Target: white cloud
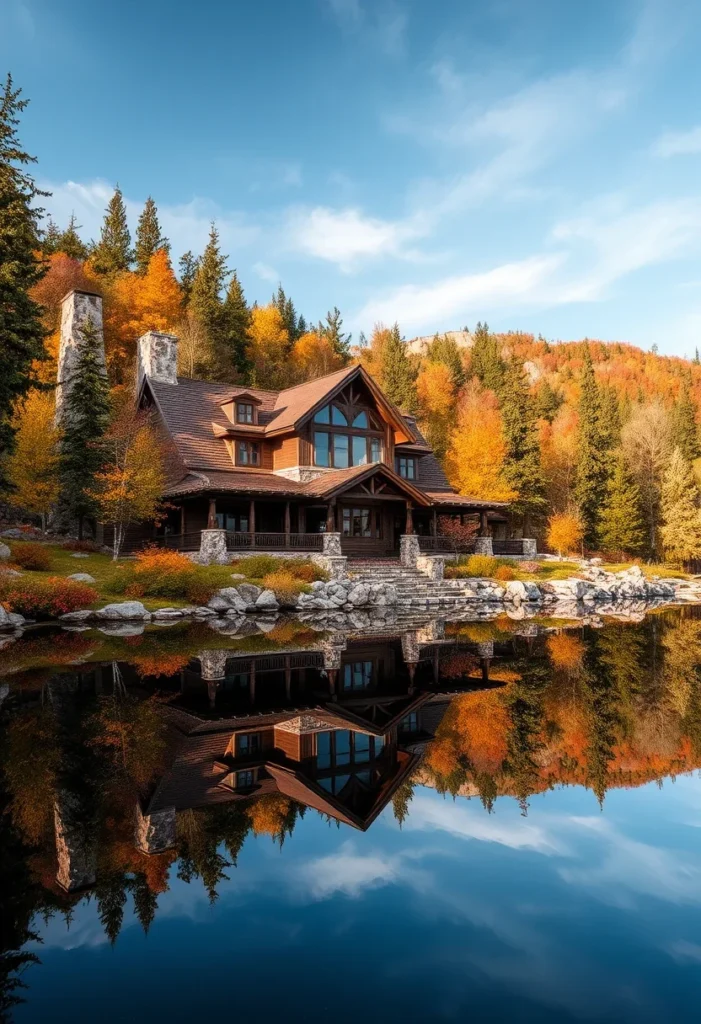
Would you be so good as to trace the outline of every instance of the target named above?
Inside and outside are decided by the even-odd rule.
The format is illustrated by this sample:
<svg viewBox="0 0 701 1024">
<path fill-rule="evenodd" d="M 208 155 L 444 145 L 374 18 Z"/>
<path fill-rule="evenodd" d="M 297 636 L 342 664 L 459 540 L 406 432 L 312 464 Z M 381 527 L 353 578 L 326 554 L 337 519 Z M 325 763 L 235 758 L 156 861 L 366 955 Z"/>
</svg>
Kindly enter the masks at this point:
<svg viewBox="0 0 701 1024">
<path fill-rule="evenodd" d="M 341 893 L 354 898 L 359 897 L 370 889 L 396 882 L 400 876 L 400 858 L 379 854 L 362 855 L 356 852 L 352 842 L 343 843 L 337 853 L 311 860 L 300 865 L 297 874 L 296 879 L 305 894 L 315 900 L 324 900 L 337 893 Z"/>
<path fill-rule="evenodd" d="M 276 269 L 265 263 L 259 261 L 254 263 L 252 268 L 261 280 L 276 283 L 280 281 L 280 275 Z"/>
<path fill-rule="evenodd" d="M 359 209 L 349 208 L 337 210 L 326 207 L 318 206 L 310 209 L 300 208 L 292 210 L 288 217 L 285 239 L 290 248 L 337 265 L 345 272 L 351 271 L 359 261 L 386 256 L 408 259 L 419 259 L 417 252 L 408 247 L 408 243 L 422 234 L 419 222 L 404 221 L 394 222 L 366 216 Z"/>
<path fill-rule="evenodd" d="M 652 146 L 652 155 L 665 159 L 680 155 L 685 155 L 701 153 L 701 125 L 685 131 L 663 133 Z"/>
<path fill-rule="evenodd" d="M 682 962 L 701 964 L 701 945 L 696 944 L 685 940 L 676 940 L 667 947 L 667 952 L 675 959 Z"/>
</svg>

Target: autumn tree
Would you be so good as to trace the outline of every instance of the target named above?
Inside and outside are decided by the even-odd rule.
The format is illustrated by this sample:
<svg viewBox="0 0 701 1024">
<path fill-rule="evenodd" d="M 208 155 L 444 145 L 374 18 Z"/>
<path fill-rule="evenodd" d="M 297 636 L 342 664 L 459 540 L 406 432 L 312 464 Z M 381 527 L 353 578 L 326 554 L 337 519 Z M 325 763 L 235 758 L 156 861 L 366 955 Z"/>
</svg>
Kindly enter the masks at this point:
<svg viewBox="0 0 701 1024">
<path fill-rule="evenodd" d="M 641 509 L 641 501 L 639 488 L 629 473 L 624 459 L 620 454 L 608 482 L 604 503 L 600 511 L 597 529 L 597 533 L 604 551 L 621 555 L 625 553 L 638 554 L 645 544 L 645 529 Z"/>
<path fill-rule="evenodd" d="M 248 332 L 247 356 L 252 368 L 251 373 L 251 383 L 258 387 L 273 389 L 283 388 L 289 384 L 289 337 L 282 317 L 277 307 L 272 304 L 264 307 L 255 307 L 251 313 L 251 320 Z"/>
<path fill-rule="evenodd" d="M 22 147 L 18 137 L 19 117 L 29 101 L 21 99 L 21 90 L 14 88 L 12 78 L 9 74 L 0 93 L 0 426 L 0 452 L 7 453 L 13 449 L 14 431 L 12 416 L 14 404 L 28 392 L 34 379 L 32 363 L 43 358 L 44 327 L 42 323 L 42 309 L 30 293 L 45 272 L 39 256 L 39 224 L 42 210 L 34 205 L 37 199 L 47 193 L 40 192 L 26 167 L 36 161 Z M 0 464 L 0 486 L 4 484 L 3 469 Z"/>
<path fill-rule="evenodd" d="M 621 432 L 622 447 L 627 464 L 640 490 L 647 533 L 647 546 L 651 554 L 656 553 L 658 546 L 658 529 L 662 481 L 671 453 L 671 432 L 668 414 L 659 400 L 643 405 L 636 406 Z"/>
<path fill-rule="evenodd" d="M 316 331 L 308 331 L 297 339 L 291 353 L 291 362 L 295 380 L 302 382 L 326 375 L 342 368 L 345 361 L 337 352 L 328 337 Z"/>
<path fill-rule="evenodd" d="M 593 547 L 597 539 L 596 532 L 600 502 L 607 480 L 607 449 L 601 421 L 601 405 L 599 391 L 594 373 L 589 346 L 585 342 L 584 351 L 584 361 L 580 381 L 579 422 L 577 442 L 578 456 L 575 491 L 575 496 L 584 529 L 584 542 Z"/>
<path fill-rule="evenodd" d="M 97 273 L 107 275 L 114 274 L 128 269 L 133 259 L 130 234 L 127 221 L 126 209 L 121 191 L 118 184 L 107 206 L 99 240 L 91 254 L 91 263 Z"/>
<path fill-rule="evenodd" d="M 42 529 L 46 528 L 47 518 L 55 506 L 59 495 L 58 467 L 59 463 L 58 441 L 59 435 L 54 424 L 55 405 L 53 394 L 32 390 L 16 409 L 13 424 L 15 431 L 15 448 L 8 461 L 6 469 L 8 481 L 11 487 L 11 504 L 41 517 Z"/>
<path fill-rule="evenodd" d="M 60 513 L 65 520 L 78 520 L 78 537 L 82 537 L 84 518 L 94 514 L 96 508 L 93 493 L 96 476 L 103 462 L 104 453 L 103 438 L 108 425 L 110 410 L 108 386 L 100 356 L 99 338 L 91 320 L 86 318 L 81 326 L 82 342 L 71 387 L 63 404 L 59 468 L 60 490 Z"/>
<path fill-rule="evenodd" d="M 540 420 L 540 439 L 541 459 L 545 483 L 545 491 L 548 507 L 553 512 L 564 512 L 574 504 L 574 490 L 578 452 L 577 445 L 577 427 L 578 419 L 576 411 L 568 405 L 564 405 L 558 412 L 551 424 L 546 420 Z"/>
<path fill-rule="evenodd" d="M 557 551 L 560 557 L 564 554 L 574 553 L 582 541 L 584 529 L 582 521 L 576 511 L 571 510 L 566 512 L 553 514 L 548 521 L 547 542 L 550 547 Z"/>
<path fill-rule="evenodd" d="M 135 523 L 157 519 L 165 485 L 164 456 L 158 436 L 145 412 L 137 410 L 129 395 L 121 404 L 104 437 L 105 460 L 95 478 L 95 486 L 91 496 L 95 503 L 100 521 L 113 528 L 113 559 L 117 560 L 128 528 Z"/>
<path fill-rule="evenodd" d="M 456 427 L 452 433 L 446 459 L 446 469 L 450 482 L 460 493 L 485 500 L 509 501 L 515 497 L 515 492 L 505 477 L 506 444 L 503 434 L 502 422 L 497 400 L 492 392 L 482 390 L 474 383 L 467 391 L 459 406 Z"/>
<path fill-rule="evenodd" d="M 395 323 L 381 349 L 378 368 L 380 384 L 388 398 L 404 412 L 412 413 L 416 411 L 417 405 L 416 382 L 417 373 L 407 353 L 406 346 L 401 336 L 398 324 Z"/>
<path fill-rule="evenodd" d="M 137 225 L 135 249 L 134 255 L 137 273 L 143 274 L 147 272 L 151 260 L 157 251 L 170 252 L 170 242 L 162 235 L 156 205 L 153 199 L 150 195 L 147 199 Z"/>
<path fill-rule="evenodd" d="M 418 404 L 418 415 L 422 431 L 441 463 L 446 454 L 455 420 L 456 390 L 451 372 L 448 366 L 442 362 L 424 362 L 417 378 L 416 385 Z"/>
<path fill-rule="evenodd" d="M 699 494 L 691 467 L 684 457 L 680 448 L 676 447 L 673 452 L 668 466 L 663 477 L 661 491 L 661 514 L 663 524 L 659 530 L 665 555 L 668 559 L 682 563 L 686 563 L 701 556 L 701 510 L 699 506 Z"/>
</svg>

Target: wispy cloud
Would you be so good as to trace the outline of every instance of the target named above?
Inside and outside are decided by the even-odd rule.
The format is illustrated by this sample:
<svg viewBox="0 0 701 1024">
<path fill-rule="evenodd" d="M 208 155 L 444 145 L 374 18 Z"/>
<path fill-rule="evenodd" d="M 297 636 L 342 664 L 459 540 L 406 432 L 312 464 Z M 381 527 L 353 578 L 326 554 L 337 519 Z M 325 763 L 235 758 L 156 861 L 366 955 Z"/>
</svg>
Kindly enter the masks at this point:
<svg viewBox="0 0 701 1024">
<path fill-rule="evenodd" d="M 259 261 L 253 264 L 253 270 L 261 280 L 272 282 L 280 282 L 280 275 L 277 270 L 264 262 Z"/>
<path fill-rule="evenodd" d="M 369 0 L 365 5 L 359 0 L 323 0 L 324 5 L 343 30 L 361 36 L 370 44 L 380 49 L 385 55 L 395 58 L 401 57 L 405 52 L 406 44 L 407 18 L 405 10 L 394 0 Z"/>
<path fill-rule="evenodd" d="M 652 154 L 657 157 L 665 159 L 677 156 L 701 153 L 701 125 L 685 131 L 673 132 L 667 132 L 661 135 L 652 146 Z"/>
</svg>

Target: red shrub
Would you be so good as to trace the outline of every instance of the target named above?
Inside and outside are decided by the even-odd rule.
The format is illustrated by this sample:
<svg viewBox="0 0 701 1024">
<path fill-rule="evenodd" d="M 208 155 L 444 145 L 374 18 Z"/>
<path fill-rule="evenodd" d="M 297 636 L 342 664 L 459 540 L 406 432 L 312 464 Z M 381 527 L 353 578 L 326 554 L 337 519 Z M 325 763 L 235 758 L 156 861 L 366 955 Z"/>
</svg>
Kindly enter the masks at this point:
<svg viewBox="0 0 701 1024">
<path fill-rule="evenodd" d="M 71 551 L 93 553 L 100 552 L 101 548 L 100 545 L 93 541 L 85 539 L 81 540 L 71 538 L 62 542 L 61 547 L 66 550 Z"/>
<path fill-rule="evenodd" d="M 96 590 L 86 584 L 60 577 L 51 577 L 30 579 L 13 577 L 0 577 L 0 601 L 7 610 L 32 618 L 55 618 L 65 613 L 85 608 L 97 601 L 99 595 Z"/>
<path fill-rule="evenodd" d="M 45 571 L 50 570 L 52 563 L 50 551 L 40 543 L 19 541 L 12 544 L 11 549 L 13 562 L 21 568 L 28 570 Z"/>
</svg>

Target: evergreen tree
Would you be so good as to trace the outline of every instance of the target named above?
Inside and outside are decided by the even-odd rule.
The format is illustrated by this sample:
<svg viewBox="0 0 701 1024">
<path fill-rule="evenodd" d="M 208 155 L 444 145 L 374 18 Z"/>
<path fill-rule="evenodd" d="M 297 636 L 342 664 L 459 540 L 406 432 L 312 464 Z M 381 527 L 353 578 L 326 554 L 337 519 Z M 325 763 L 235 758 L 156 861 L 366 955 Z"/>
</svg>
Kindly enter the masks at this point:
<svg viewBox="0 0 701 1024">
<path fill-rule="evenodd" d="M 94 249 L 92 257 L 95 269 L 99 273 L 106 274 L 113 274 L 128 269 L 133 259 L 133 253 L 131 249 L 131 236 L 128 228 L 126 210 L 121 190 L 118 185 L 108 205 L 102 227 L 100 239 Z"/>
<path fill-rule="evenodd" d="M 534 409 L 537 418 L 545 420 L 551 424 L 564 401 L 564 397 L 561 392 L 554 390 L 545 378 L 536 392 Z"/>
<path fill-rule="evenodd" d="M 474 340 L 471 352 L 471 371 L 479 380 L 482 385 L 498 394 L 500 393 L 504 379 L 505 371 L 505 363 L 501 356 L 499 345 L 496 338 L 490 334 L 487 323 L 478 322 L 474 334 Z"/>
<path fill-rule="evenodd" d="M 199 259 L 194 257 L 192 251 L 188 251 L 179 259 L 180 280 L 184 296 L 184 305 L 188 304 L 192 288 L 199 264 Z"/>
<path fill-rule="evenodd" d="M 645 545 L 646 533 L 641 508 L 641 499 L 638 487 L 629 474 L 623 457 L 619 456 L 607 487 L 606 498 L 600 514 L 597 532 L 603 549 L 608 552 L 621 554 L 626 553 L 635 554 L 641 551 Z"/>
<path fill-rule="evenodd" d="M 14 429 L 11 422 L 12 410 L 17 400 L 27 393 L 33 382 L 32 362 L 44 358 L 44 330 L 41 319 L 43 308 L 30 297 L 30 290 L 43 276 L 45 269 L 36 252 L 40 249 L 39 226 L 42 210 L 32 205 L 37 198 L 47 194 L 38 190 L 33 179 L 24 168 L 36 160 L 22 149 L 17 132 L 19 116 L 29 102 L 20 98 L 21 90 L 14 88 L 12 78 L 8 75 L 0 96 L 0 424 L 0 453 L 7 453 L 13 449 Z M 0 487 L 4 482 L 3 471 L 0 467 Z"/>
<path fill-rule="evenodd" d="M 599 386 L 600 412 L 600 426 L 603 450 L 608 454 L 619 446 L 622 423 L 618 399 L 615 389 L 609 385 Z"/>
<path fill-rule="evenodd" d="M 139 872 L 134 875 L 131 885 L 135 914 L 145 933 L 147 934 L 155 917 L 158 904 L 158 894 L 151 889 L 145 874 Z"/>
<path fill-rule="evenodd" d="M 327 312 L 326 321 L 319 324 L 319 333 L 328 340 L 335 354 L 345 360 L 349 359 L 350 351 L 351 334 L 344 334 L 342 330 L 343 321 L 339 309 L 335 306 L 332 310 Z"/>
<path fill-rule="evenodd" d="M 412 413 L 416 411 L 418 402 L 416 388 L 417 373 L 407 354 L 405 343 L 401 337 L 398 324 L 396 322 L 391 330 L 382 350 L 379 369 L 381 385 L 388 398 L 404 412 Z"/>
<path fill-rule="evenodd" d="M 413 797 L 415 785 L 410 777 L 402 782 L 395 792 L 392 798 L 392 803 L 394 816 L 401 829 L 408 815 L 409 809 L 409 805 Z"/>
<path fill-rule="evenodd" d="M 49 218 L 46 229 L 43 234 L 41 242 L 41 251 L 44 256 L 49 256 L 54 254 L 59 251 L 61 234 L 59 227 L 52 218 Z"/>
<path fill-rule="evenodd" d="M 148 269 L 150 260 L 156 251 L 160 249 L 170 252 L 170 244 L 167 238 L 162 236 L 156 205 L 153 199 L 150 195 L 146 201 L 145 205 L 138 222 L 136 236 L 135 255 L 136 269 L 138 273 L 145 274 Z"/>
<path fill-rule="evenodd" d="M 105 454 L 103 439 L 108 423 L 110 410 L 108 384 L 101 356 L 99 338 L 93 322 L 86 318 L 81 327 L 83 342 L 80 348 L 75 374 L 62 411 L 62 436 L 60 446 L 59 476 L 61 485 L 60 512 L 63 518 L 77 520 L 79 536 L 82 537 L 83 519 L 95 513 L 95 503 L 91 494 L 95 489 L 95 478 L 103 463 Z"/>
<path fill-rule="evenodd" d="M 595 378 L 588 344 L 584 345 L 584 363 L 580 380 L 578 451 L 575 490 L 575 496 L 584 528 L 584 542 L 591 547 L 596 543 L 596 528 L 600 503 L 607 479 L 606 452 L 606 440 L 602 431 L 600 394 Z"/>
<path fill-rule="evenodd" d="M 304 334 L 308 332 L 308 326 L 306 320 L 304 316 L 300 314 L 297 325 L 297 336 L 300 337 Z"/>
<path fill-rule="evenodd" d="M 219 238 L 216 226 L 212 223 L 208 243 L 198 264 L 190 292 L 188 309 L 205 333 L 212 372 L 216 375 L 217 369 L 222 370 L 221 366 L 217 367 L 217 354 L 226 349 L 226 329 L 221 295 L 227 273 L 226 258 L 220 251 Z M 234 372 L 232 367 L 227 376 Z"/>
<path fill-rule="evenodd" d="M 451 374 L 455 389 L 462 387 L 465 382 L 465 373 L 460 351 L 456 342 L 446 334 L 442 335 L 436 334 L 426 351 L 426 357 L 430 362 L 441 363 L 447 366 Z"/>
<path fill-rule="evenodd" d="M 218 338 L 214 353 L 217 373 L 220 379 L 225 380 L 232 375 L 232 371 L 245 372 L 249 367 L 246 350 L 248 342 L 247 332 L 251 321 L 251 313 L 246 301 L 243 290 L 235 270 L 228 287 L 222 313 L 223 323 L 223 330 Z"/>
<path fill-rule="evenodd" d="M 672 442 L 674 446 L 679 448 L 687 462 L 691 463 L 701 455 L 701 450 L 695 413 L 695 406 L 691 397 L 688 383 L 685 379 L 678 398 L 672 410 Z"/>
<path fill-rule="evenodd" d="M 598 641 L 592 638 L 586 652 L 582 686 L 585 706 L 585 716 L 588 728 L 588 743 L 585 751 L 587 780 L 602 807 L 608 785 L 609 766 L 615 755 L 615 746 L 621 724 L 618 692 L 611 682 L 607 669 L 600 656 Z"/>
<path fill-rule="evenodd" d="M 287 297 L 280 283 L 277 292 L 272 296 L 271 303 L 278 310 L 282 318 L 285 329 L 286 329 L 291 347 L 294 342 L 300 335 L 297 316 L 294 304 L 291 298 Z"/>
<path fill-rule="evenodd" d="M 695 481 L 692 468 L 684 458 L 680 448 L 675 447 L 669 465 L 663 477 L 661 493 L 661 512 L 663 523 L 660 532 L 665 556 L 682 564 L 701 557 L 701 511 L 699 507 L 699 494 Z"/>
<path fill-rule="evenodd" d="M 540 517 L 545 511 L 545 483 L 541 464 L 539 438 L 534 403 L 530 393 L 529 385 L 522 363 L 512 358 L 504 365 L 502 381 L 499 394 L 504 436 L 506 444 L 506 457 L 504 465 L 504 477 L 518 495 L 512 504 L 514 511 L 524 517 L 524 532 L 530 517 Z"/>
</svg>

